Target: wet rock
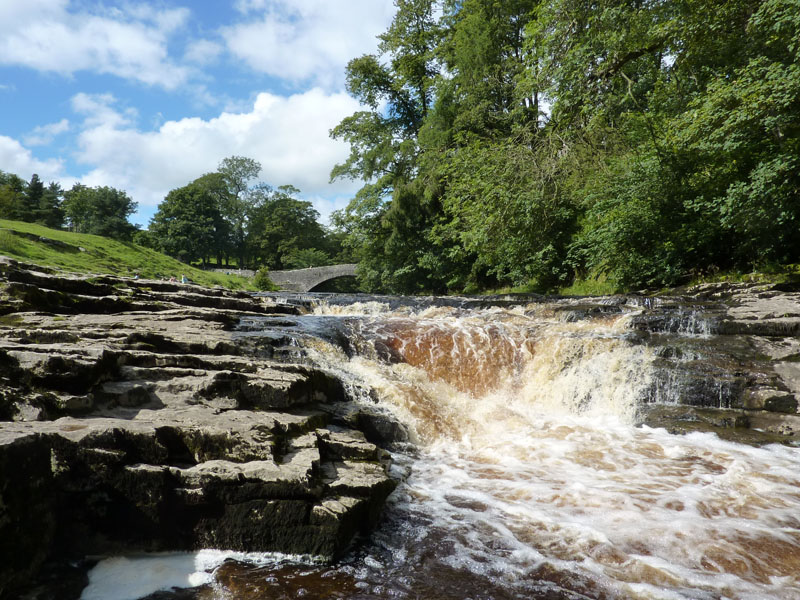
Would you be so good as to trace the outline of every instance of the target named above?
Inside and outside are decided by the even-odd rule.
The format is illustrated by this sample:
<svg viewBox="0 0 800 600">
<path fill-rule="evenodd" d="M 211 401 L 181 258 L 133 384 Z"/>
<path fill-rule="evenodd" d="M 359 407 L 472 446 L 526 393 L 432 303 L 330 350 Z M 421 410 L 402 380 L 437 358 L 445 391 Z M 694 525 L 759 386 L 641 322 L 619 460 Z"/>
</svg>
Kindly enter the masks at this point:
<svg viewBox="0 0 800 600">
<path fill-rule="evenodd" d="M 57 502 L 54 493 L 54 484 L 51 472 L 51 458 L 49 450 L 36 436 L 28 436 L 22 433 L 0 430 L 0 558 L 0 597 L 12 597 L 15 589 L 31 581 L 49 555 L 55 538 L 58 521 L 55 510 Z"/>
<path fill-rule="evenodd" d="M 756 446 L 778 443 L 795 446 L 800 445 L 800 417 L 793 415 L 783 415 L 762 411 L 737 411 L 702 409 L 686 406 L 648 405 L 640 408 L 639 422 L 650 427 L 663 428 L 674 434 L 684 434 L 696 432 L 706 432 L 713 433 L 723 439 Z"/>
<path fill-rule="evenodd" d="M 356 424 L 332 426 L 331 406 L 348 402 L 341 381 L 317 368 L 271 360 L 271 352 L 253 352 L 255 345 L 286 344 L 286 340 L 236 332 L 241 317 L 270 314 L 298 314 L 300 308 L 221 289 L 104 277 L 68 276 L 25 267 L 8 260 L 0 262 L 0 347 L 0 598 L 57 596 L 37 574 L 49 556 L 62 566 L 65 560 L 105 554 L 218 547 L 246 551 L 277 551 L 333 558 L 344 552 L 356 537 L 371 528 L 395 483 L 388 475 L 389 455 L 368 442 Z"/>
<path fill-rule="evenodd" d="M 631 324 L 641 334 L 634 342 L 649 346 L 657 355 L 656 370 L 648 401 L 664 405 L 679 404 L 704 408 L 739 409 L 797 414 L 800 389 L 800 365 L 794 361 L 800 356 L 800 293 L 774 285 L 734 284 L 708 284 L 683 290 L 673 295 L 637 300 L 638 312 L 631 319 Z"/>
<path fill-rule="evenodd" d="M 797 413 L 798 404 L 794 394 L 779 390 L 767 388 L 760 389 L 749 389 L 744 392 L 743 403 L 744 408 L 751 410 L 764 410 L 772 412 L 791 413 Z"/>
</svg>

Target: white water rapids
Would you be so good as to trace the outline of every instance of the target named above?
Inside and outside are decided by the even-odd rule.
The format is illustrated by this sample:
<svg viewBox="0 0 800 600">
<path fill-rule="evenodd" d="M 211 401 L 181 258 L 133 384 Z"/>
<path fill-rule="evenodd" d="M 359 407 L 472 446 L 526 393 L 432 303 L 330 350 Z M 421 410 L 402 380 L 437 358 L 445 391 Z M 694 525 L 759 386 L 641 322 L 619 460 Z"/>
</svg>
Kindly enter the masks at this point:
<svg viewBox="0 0 800 600">
<path fill-rule="evenodd" d="M 396 459 L 409 473 L 387 509 L 395 525 L 378 530 L 372 547 L 319 578 L 348 576 L 349 593 L 305 591 L 308 598 L 513 598 L 734 599 L 800 599 L 800 450 L 776 445 L 759 448 L 723 441 L 712 434 L 671 435 L 664 430 L 635 426 L 636 409 L 653 391 L 653 349 L 630 342 L 627 316 L 614 315 L 569 322 L 543 306 L 512 309 L 461 310 L 450 308 L 390 311 L 385 305 L 373 304 L 340 308 L 322 305 L 317 313 L 346 321 L 356 355 L 350 358 L 340 349 L 320 340 L 308 349 L 312 359 L 349 381 L 355 390 L 374 390 L 360 401 L 374 405 L 374 396 L 410 429 L 415 447 Z M 218 588 L 209 598 L 238 597 Z M 248 597 L 288 597 L 275 593 Z"/>
<path fill-rule="evenodd" d="M 463 311 L 437 308 L 414 314 L 379 314 L 353 323 L 365 356 L 339 361 L 340 368 L 379 392 L 403 422 L 412 424 L 421 449 L 405 488 L 409 501 L 452 541 L 452 554 L 444 559 L 452 566 L 503 580 L 509 587 L 524 589 L 525 581 L 541 578 L 592 597 L 647 598 L 800 598 L 800 450 L 777 446 L 757 448 L 722 441 L 712 434 L 669 435 L 666 431 L 633 426 L 637 404 L 644 399 L 652 382 L 652 350 L 625 340 L 627 318 L 618 316 L 568 323 L 541 307 L 514 310 Z M 381 354 L 404 362 L 376 361 Z"/>
</svg>

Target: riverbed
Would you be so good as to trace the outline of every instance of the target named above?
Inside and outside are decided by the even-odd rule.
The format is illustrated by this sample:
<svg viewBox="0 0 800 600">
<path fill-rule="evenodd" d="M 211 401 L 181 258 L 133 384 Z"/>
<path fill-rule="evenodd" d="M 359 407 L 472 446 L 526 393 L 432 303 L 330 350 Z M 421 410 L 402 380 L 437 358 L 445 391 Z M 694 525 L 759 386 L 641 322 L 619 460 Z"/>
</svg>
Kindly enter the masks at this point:
<svg viewBox="0 0 800 600">
<path fill-rule="evenodd" d="M 532 598 L 743 599 L 800 598 L 800 449 L 784 445 L 745 445 L 701 431 L 682 435 L 643 425 L 639 413 L 644 404 L 677 405 L 687 391 L 676 382 L 664 386 L 663 352 L 640 339 L 635 324 L 641 308 L 631 304 L 578 317 L 541 302 L 490 306 L 402 303 L 373 299 L 347 304 L 317 301 L 313 314 L 291 321 L 263 318 L 247 323 L 246 336 L 281 327 L 292 334 L 298 359 L 319 365 L 346 382 L 353 401 L 382 407 L 408 432 L 408 439 L 391 446 L 393 476 L 401 482 L 386 506 L 379 529 L 334 565 L 319 564 L 313 557 L 231 553 L 216 548 L 188 554 L 115 557 L 99 561 L 82 596 L 85 600 L 162 599 L 372 598 L 503 599 Z M 690 315 L 671 334 L 682 338 L 708 337 L 710 329 Z"/>
</svg>

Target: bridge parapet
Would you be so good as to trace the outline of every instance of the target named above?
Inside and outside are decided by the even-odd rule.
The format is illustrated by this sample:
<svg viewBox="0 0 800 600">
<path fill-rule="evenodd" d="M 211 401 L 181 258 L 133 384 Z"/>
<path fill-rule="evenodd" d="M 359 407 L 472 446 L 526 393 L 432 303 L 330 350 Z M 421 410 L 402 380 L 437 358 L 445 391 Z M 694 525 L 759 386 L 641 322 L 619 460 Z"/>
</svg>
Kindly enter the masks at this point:
<svg viewBox="0 0 800 600">
<path fill-rule="evenodd" d="M 322 283 L 326 281 L 340 277 L 351 276 L 355 276 L 356 264 L 340 264 L 321 267 L 312 267 L 304 269 L 270 271 L 269 276 L 272 281 L 282 289 L 287 291 L 308 292 Z"/>
</svg>

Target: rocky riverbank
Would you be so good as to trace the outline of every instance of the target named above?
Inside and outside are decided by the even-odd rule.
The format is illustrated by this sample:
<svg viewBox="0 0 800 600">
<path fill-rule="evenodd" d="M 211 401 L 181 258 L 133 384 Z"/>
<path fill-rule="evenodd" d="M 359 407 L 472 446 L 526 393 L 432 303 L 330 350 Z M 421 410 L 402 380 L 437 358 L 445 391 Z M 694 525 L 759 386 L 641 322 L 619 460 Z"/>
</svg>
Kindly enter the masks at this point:
<svg viewBox="0 0 800 600">
<path fill-rule="evenodd" d="M 67 276 L 3 259 L 0 263 L 0 597 L 15 597 L 24 592 L 29 598 L 78 597 L 81 583 L 37 584 L 36 576 L 47 562 L 124 552 L 177 550 L 210 547 L 249 551 L 276 551 L 333 558 L 341 554 L 358 534 L 370 531 L 395 483 L 387 474 L 389 457 L 352 424 L 371 422 L 336 407 L 349 400 L 340 382 L 319 370 L 277 359 L 289 341 L 280 336 L 264 338 L 240 335 L 236 328 L 243 316 L 298 313 L 297 307 L 254 298 L 247 294 L 164 282 L 101 277 Z M 376 427 L 368 429 L 374 442 Z"/>
<path fill-rule="evenodd" d="M 720 283 L 701 285 L 660 297 L 643 297 L 636 300 L 645 309 L 633 319 L 632 325 L 641 342 L 653 348 L 657 354 L 655 383 L 650 401 L 671 397 L 672 402 L 666 405 L 662 402 L 644 404 L 641 408 L 642 422 L 678 433 L 697 431 L 715 431 L 720 437 L 750 444 L 778 443 L 800 445 L 800 417 L 797 410 L 800 397 L 800 294 L 795 286 L 776 284 L 738 284 Z"/>
<path fill-rule="evenodd" d="M 160 281 L 66 275 L 0 258 L 0 598 L 78 598 L 91 557 L 122 553 L 214 548 L 308 554 L 330 559 L 342 555 L 355 538 L 370 531 L 396 482 L 388 475 L 387 443 L 407 440 L 404 428 L 378 411 L 353 402 L 343 381 L 303 360 L 297 334 L 309 305 L 304 297 L 253 295 Z M 622 336 L 632 344 L 647 346 L 656 356 L 648 398 L 641 398 L 640 421 L 678 433 L 707 431 L 748 444 L 800 444 L 800 294 L 783 286 L 718 284 L 655 297 L 640 295 L 575 299 L 530 297 L 421 299 L 381 298 L 382 302 L 424 307 L 425 303 L 465 308 L 527 305 L 532 315 L 551 320 L 601 322 L 629 315 Z M 321 333 L 347 351 L 349 342 L 332 329 Z"/>
</svg>

